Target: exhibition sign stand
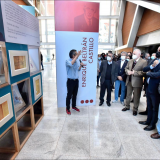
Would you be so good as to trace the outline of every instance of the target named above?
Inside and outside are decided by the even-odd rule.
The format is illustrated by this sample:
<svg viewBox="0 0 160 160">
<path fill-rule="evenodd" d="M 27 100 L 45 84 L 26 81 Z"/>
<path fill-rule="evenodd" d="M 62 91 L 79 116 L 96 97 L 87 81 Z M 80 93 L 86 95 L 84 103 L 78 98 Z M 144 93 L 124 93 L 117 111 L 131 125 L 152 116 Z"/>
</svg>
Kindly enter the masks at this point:
<svg viewBox="0 0 160 160">
<path fill-rule="evenodd" d="M 77 98 L 77 106 L 96 105 L 96 89 L 97 67 L 97 60 L 98 46 L 99 24 L 99 3 L 79 1 L 55 1 L 55 31 L 56 53 L 56 60 L 57 94 L 57 99 L 58 107 L 66 107 L 66 102 L 67 88 L 66 84 L 67 80 L 66 66 L 66 62 L 69 58 L 69 54 L 70 50 L 75 49 L 78 51 L 80 50 L 82 51 L 81 55 L 77 61 L 79 64 L 79 59 L 85 64 L 79 73 L 79 88 Z"/>
<path fill-rule="evenodd" d="M 15 159 L 15 158 L 26 142 L 43 117 L 44 116 L 43 103 L 42 77 L 40 66 L 40 53 L 39 48 L 40 44 L 39 35 L 39 23 L 38 19 L 13 2 L 11 1 L 0 1 L 0 159 Z"/>
</svg>

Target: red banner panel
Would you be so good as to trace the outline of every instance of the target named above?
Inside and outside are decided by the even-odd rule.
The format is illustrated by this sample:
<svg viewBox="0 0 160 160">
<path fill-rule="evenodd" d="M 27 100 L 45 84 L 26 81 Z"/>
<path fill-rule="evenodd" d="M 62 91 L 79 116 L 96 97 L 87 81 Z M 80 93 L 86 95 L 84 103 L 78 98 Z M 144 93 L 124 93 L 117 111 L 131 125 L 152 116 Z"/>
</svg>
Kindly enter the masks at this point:
<svg viewBox="0 0 160 160">
<path fill-rule="evenodd" d="M 55 31 L 69 31 L 88 32 L 99 32 L 99 3 L 92 2 L 74 1 L 60 1 L 56 0 L 55 3 Z"/>
</svg>

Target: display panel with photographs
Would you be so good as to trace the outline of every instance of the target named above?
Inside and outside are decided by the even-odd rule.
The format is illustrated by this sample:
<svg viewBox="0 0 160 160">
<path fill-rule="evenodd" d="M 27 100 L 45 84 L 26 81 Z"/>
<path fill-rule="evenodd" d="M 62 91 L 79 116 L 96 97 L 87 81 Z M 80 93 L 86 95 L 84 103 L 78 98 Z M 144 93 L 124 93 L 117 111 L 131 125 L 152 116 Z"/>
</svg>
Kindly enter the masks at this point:
<svg viewBox="0 0 160 160">
<path fill-rule="evenodd" d="M 16 116 L 17 117 L 29 106 L 31 105 L 31 95 L 29 87 L 30 89 L 30 80 L 28 79 L 25 80 L 12 85 L 12 89 L 13 97 L 14 108 Z"/>
<path fill-rule="evenodd" d="M 34 97 L 36 101 L 42 94 L 41 89 L 41 77 L 39 74 L 37 77 L 36 75 L 33 79 L 34 91 Z"/>
<path fill-rule="evenodd" d="M 7 81 L 5 80 L 5 73 L 4 73 L 4 64 L 3 65 L 2 50 L 0 49 L 0 84 L 4 84 Z M 0 47 L 1 48 L 1 47 Z"/>
<path fill-rule="evenodd" d="M 21 51 L 9 50 L 10 62 L 11 72 L 11 76 L 14 76 L 25 73 L 29 71 L 28 55 L 28 52 L 26 51 Z"/>
<path fill-rule="evenodd" d="M 0 127 L 1 127 L 13 117 L 13 112 L 11 98 L 11 94 L 9 93 L 1 97 L 0 98 Z"/>
<path fill-rule="evenodd" d="M 35 74 L 39 72 L 40 72 L 40 59 L 39 48 L 31 46 L 30 45 L 28 49 L 29 53 L 29 56 L 30 70 L 31 75 Z"/>
<path fill-rule="evenodd" d="M 7 58 L 5 44 L 4 42 L 0 42 L 0 89 L 2 85 L 5 86 L 4 84 L 6 84 L 7 86 L 8 82 L 8 69 Z"/>
<path fill-rule="evenodd" d="M 26 57 L 24 56 L 14 56 L 14 64 L 15 70 L 17 70 L 21 69 L 26 68 Z"/>
</svg>

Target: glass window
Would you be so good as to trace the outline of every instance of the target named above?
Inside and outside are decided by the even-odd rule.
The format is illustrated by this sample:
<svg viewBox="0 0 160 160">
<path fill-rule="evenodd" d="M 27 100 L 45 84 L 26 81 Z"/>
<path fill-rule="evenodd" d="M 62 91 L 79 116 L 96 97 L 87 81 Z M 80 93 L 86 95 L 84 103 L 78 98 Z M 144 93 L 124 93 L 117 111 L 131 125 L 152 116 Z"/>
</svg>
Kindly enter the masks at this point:
<svg viewBox="0 0 160 160">
<path fill-rule="evenodd" d="M 108 42 L 109 30 L 109 19 L 100 19 L 99 26 L 99 42 Z"/>
<path fill-rule="evenodd" d="M 53 19 L 49 19 L 48 21 L 47 19 L 47 30 L 48 38 L 48 42 L 55 42 L 55 29 L 54 20 Z"/>
<path fill-rule="evenodd" d="M 40 24 L 40 30 L 41 28 L 40 33 L 41 34 L 46 34 L 46 29 L 45 20 L 39 20 Z"/>
<path fill-rule="evenodd" d="M 46 1 L 46 16 L 54 16 L 54 1 Z"/>
<path fill-rule="evenodd" d="M 46 35 L 41 35 L 41 42 L 46 42 Z"/>
<path fill-rule="evenodd" d="M 112 0 L 112 15 L 118 15 L 119 14 L 118 1 L 119 0 Z"/>
<path fill-rule="evenodd" d="M 116 27 L 116 24 L 117 20 L 115 19 L 111 19 L 111 27 L 110 40 L 111 43 L 115 43 Z"/>
<path fill-rule="evenodd" d="M 111 1 L 109 0 L 105 1 L 92 1 L 95 2 L 99 2 L 100 4 L 100 15 L 110 15 L 110 5 Z"/>
<path fill-rule="evenodd" d="M 41 49 L 41 52 L 43 56 L 43 62 L 48 62 L 47 51 L 47 49 Z"/>
<path fill-rule="evenodd" d="M 45 12 L 46 11 L 45 2 L 44 0 L 40 1 L 40 10 L 41 16 L 45 16 L 46 15 Z"/>
</svg>

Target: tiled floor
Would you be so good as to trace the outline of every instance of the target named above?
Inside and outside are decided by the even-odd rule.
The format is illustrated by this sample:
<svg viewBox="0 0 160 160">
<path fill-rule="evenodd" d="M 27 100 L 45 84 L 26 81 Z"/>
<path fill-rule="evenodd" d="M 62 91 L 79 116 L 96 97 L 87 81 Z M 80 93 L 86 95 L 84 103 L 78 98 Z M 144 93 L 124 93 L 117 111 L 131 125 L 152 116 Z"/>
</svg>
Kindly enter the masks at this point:
<svg viewBox="0 0 160 160">
<path fill-rule="evenodd" d="M 105 104 L 100 107 L 98 105 L 99 89 L 97 89 L 97 101 L 96 106 L 92 106 L 80 107 L 81 111 L 82 112 L 78 113 L 73 111 L 71 116 L 66 115 L 65 108 L 57 109 L 56 80 L 56 74 L 55 61 L 52 65 L 50 64 L 44 65 L 45 69 L 43 72 L 43 80 L 44 102 L 44 106 L 45 116 L 31 136 L 21 151 L 17 158 L 18 159 L 160 159 L 160 140 L 154 140 L 150 138 L 150 135 L 156 131 L 147 132 L 143 130 L 143 126 L 137 123 L 140 120 L 145 120 L 146 116 L 137 115 L 136 117 L 133 116 L 131 110 L 124 113 L 120 110 L 124 107 L 120 103 L 114 104 L 110 107 Z M 145 98 L 142 97 L 140 106 L 138 111 L 143 111 L 145 108 Z M 112 92 L 112 99 L 114 98 L 114 94 Z"/>
</svg>

